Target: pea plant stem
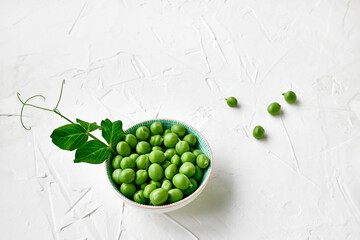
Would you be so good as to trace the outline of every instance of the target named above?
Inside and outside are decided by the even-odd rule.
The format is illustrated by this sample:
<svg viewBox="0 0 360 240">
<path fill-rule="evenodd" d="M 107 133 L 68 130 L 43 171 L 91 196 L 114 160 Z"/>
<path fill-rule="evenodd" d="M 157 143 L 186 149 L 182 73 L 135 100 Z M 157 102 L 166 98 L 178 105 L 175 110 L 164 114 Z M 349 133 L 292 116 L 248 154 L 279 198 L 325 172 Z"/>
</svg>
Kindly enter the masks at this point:
<svg viewBox="0 0 360 240">
<path fill-rule="evenodd" d="M 52 111 L 69 122 L 73 124 L 77 124 L 75 123 L 68 118 L 63 115 L 58 111 L 60 110 L 55 109 Z M 97 140 L 103 142 L 100 140 L 96 137 L 90 133 L 88 133 L 86 134 L 95 140 Z M 117 155 L 117 152 L 110 146 L 109 145 L 109 149 L 113 154 Z"/>
</svg>

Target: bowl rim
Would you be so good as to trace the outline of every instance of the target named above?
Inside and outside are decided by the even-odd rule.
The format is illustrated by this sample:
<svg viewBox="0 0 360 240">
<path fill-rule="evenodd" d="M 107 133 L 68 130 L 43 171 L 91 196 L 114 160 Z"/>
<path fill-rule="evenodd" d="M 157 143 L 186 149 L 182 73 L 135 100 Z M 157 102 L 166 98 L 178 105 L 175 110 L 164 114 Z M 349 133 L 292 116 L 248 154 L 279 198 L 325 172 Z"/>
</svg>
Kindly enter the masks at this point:
<svg viewBox="0 0 360 240">
<path fill-rule="evenodd" d="M 210 146 L 208 142 L 201 132 L 197 130 L 197 129 L 190 125 L 181 121 L 169 118 L 153 118 L 155 119 L 150 119 L 139 122 L 129 127 L 125 130 L 123 131 L 125 132 L 131 128 L 135 127 L 135 126 L 149 121 L 164 120 L 168 120 L 177 122 L 189 127 L 196 131 L 203 139 L 208 147 L 210 151 L 211 162 L 208 176 L 207 177 L 201 186 L 194 192 L 189 196 L 177 202 L 169 204 L 157 206 L 147 205 L 137 203 L 127 198 L 114 189 L 114 186 L 112 185 L 110 180 L 108 176 L 107 165 L 107 159 L 104 163 L 106 176 L 107 176 L 108 183 L 117 196 L 121 198 L 125 202 L 140 208 L 151 210 L 155 210 L 168 209 L 178 206 L 185 203 L 189 201 L 198 195 L 205 187 L 209 181 L 211 175 L 213 170 L 213 154 Z"/>
</svg>

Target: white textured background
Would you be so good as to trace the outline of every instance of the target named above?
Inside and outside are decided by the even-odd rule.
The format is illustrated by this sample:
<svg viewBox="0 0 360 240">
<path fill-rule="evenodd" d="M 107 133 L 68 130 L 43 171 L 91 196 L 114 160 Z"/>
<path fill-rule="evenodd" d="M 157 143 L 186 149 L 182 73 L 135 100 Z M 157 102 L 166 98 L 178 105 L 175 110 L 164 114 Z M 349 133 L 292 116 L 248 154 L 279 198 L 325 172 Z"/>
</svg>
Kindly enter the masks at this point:
<svg viewBox="0 0 360 240">
<path fill-rule="evenodd" d="M 204 239 L 289 240 L 360 240 L 360 0 L 254 0 L 194 1 L 160 0 L 154 1 L 106 0 L 102 1 L 38 0 L 1 0 L 0 15 L 0 191 L 0 239 L 17 239 L 95 240 L 104 239 Z M 49 136 L 54 128 L 66 123 L 56 115 L 29 108 L 25 109 L 25 123 L 32 127 L 32 131 L 24 131 L 19 122 L 20 105 L 15 96 L 18 90 L 24 99 L 34 94 L 44 94 L 47 98 L 46 103 L 35 99 L 34 103 L 54 108 L 62 79 L 66 79 L 64 94 L 59 110 L 71 119 L 79 118 L 99 122 L 103 119 L 122 120 L 125 127 L 144 120 L 157 117 L 178 119 L 194 126 L 204 134 L 213 149 L 215 167 L 212 178 L 204 192 L 190 205 L 168 215 L 148 215 L 125 206 L 114 194 L 107 183 L 103 165 L 73 164 L 73 152 L 65 152 L 52 145 Z M 285 110 L 283 116 L 271 117 L 266 110 L 267 104 L 277 100 Z M 266 140 L 256 141 L 251 136 L 252 128 L 258 124 L 264 125 L 268 136 Z M 280 93 L 289 90 L 296 91 L 299 104 L 291 105 L 284 102 Z M 232 109 L 226 106 L 224 98 L 232 95 L 238 98 L 241 107 Z"/>
</svg>

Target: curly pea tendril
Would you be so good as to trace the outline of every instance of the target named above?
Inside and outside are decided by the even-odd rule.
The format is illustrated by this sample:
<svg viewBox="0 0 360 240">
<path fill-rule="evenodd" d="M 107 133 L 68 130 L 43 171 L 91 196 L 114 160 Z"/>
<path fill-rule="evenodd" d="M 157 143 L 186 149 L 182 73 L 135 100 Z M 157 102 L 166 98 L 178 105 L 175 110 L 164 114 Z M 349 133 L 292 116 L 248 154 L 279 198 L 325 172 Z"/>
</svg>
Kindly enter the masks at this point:
<svg viewBox="0 0 360 240">
<path fill-rule="evenodd" d="M 63 115 L 62 115 L 58 109 L 58 107 L 60 103 L 63 91 L 63 87 L 65 83 L 65 80 L 63 80 L 62 83 L 60 93 L 56 106 L 52 109 L 42 107 L 35 105 L 27 103 L 32 99 L 39 97 L 46 101 L 46 98 L 42 95 L 34 95 L 30 97 L 24 101 L 20 98 L 20 94 L 21 93 L 17 92 L 17 96 L 22 105 L 20 116 L 20 120 L 23 127 L 27 130 L 31 130 L 31 127 L 26 127 L 23 121 L 23 113 L 25 106 L 28 106 L 43 110 L 53 112 L 57 114 L 71 123 L 75 123 L 69 119 Z"/>
</svg>

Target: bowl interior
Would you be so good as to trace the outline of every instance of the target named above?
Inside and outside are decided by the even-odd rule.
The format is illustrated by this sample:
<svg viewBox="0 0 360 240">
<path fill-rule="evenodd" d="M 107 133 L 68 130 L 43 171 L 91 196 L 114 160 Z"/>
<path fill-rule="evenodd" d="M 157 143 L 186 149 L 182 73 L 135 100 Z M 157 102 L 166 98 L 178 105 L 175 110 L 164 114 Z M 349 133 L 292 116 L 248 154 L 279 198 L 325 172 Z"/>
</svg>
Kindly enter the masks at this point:
<svg viewBox="0 0 360 240">
<path fill-rule="evenodd" d="M 141 126 L 145 126 L 150 127 L 151 124 L 158 121 L 162 123 L 164 129 L 170 129 L 173 125 L 178 124 L 184 126 L 187 131 L 187 133 L 191 133 L 195 135 L 197 139 L 197 143 L 195 147 L 196 149 L 200 149 L 210 160 L 210 166 L 204 170 L 203 177 L 199 185 L 197 190 L 189 196 L 180 201 L 183 201 L 192 197 L 191 196 L 195 194 L 202 188 L 209 176 L 211 171 L 212 160 L 212 156 L 210 148 L 208 144 L 202 135 L 190 126 L 184 123 L 175 120 L 165 119 L 154 119 L 152 120 L 148 120 L 137 124 L 131 127 L 124 131 L 126 135 L 130 133 L 135 135 L 136 129 Z M 112 166 L 112 159 L 106 160 L 106 170 L 108 178 L 112 186 L 115 190 L 117 192 L 126 199 L 130 200 L 135 205 L 139 206 L 154 207 L 155 209 L 155 206 L 151 206 L 137 203 L 131 200 L 126 197 L 120 192 L 119 185 L 114 182 L 112 178 L 112 173 L 114 170 Z M 158 207 L 166 206 L 170 207 L 178 203 L 166 204 L 168 205 L 156 206 Z"/>
</svg>

